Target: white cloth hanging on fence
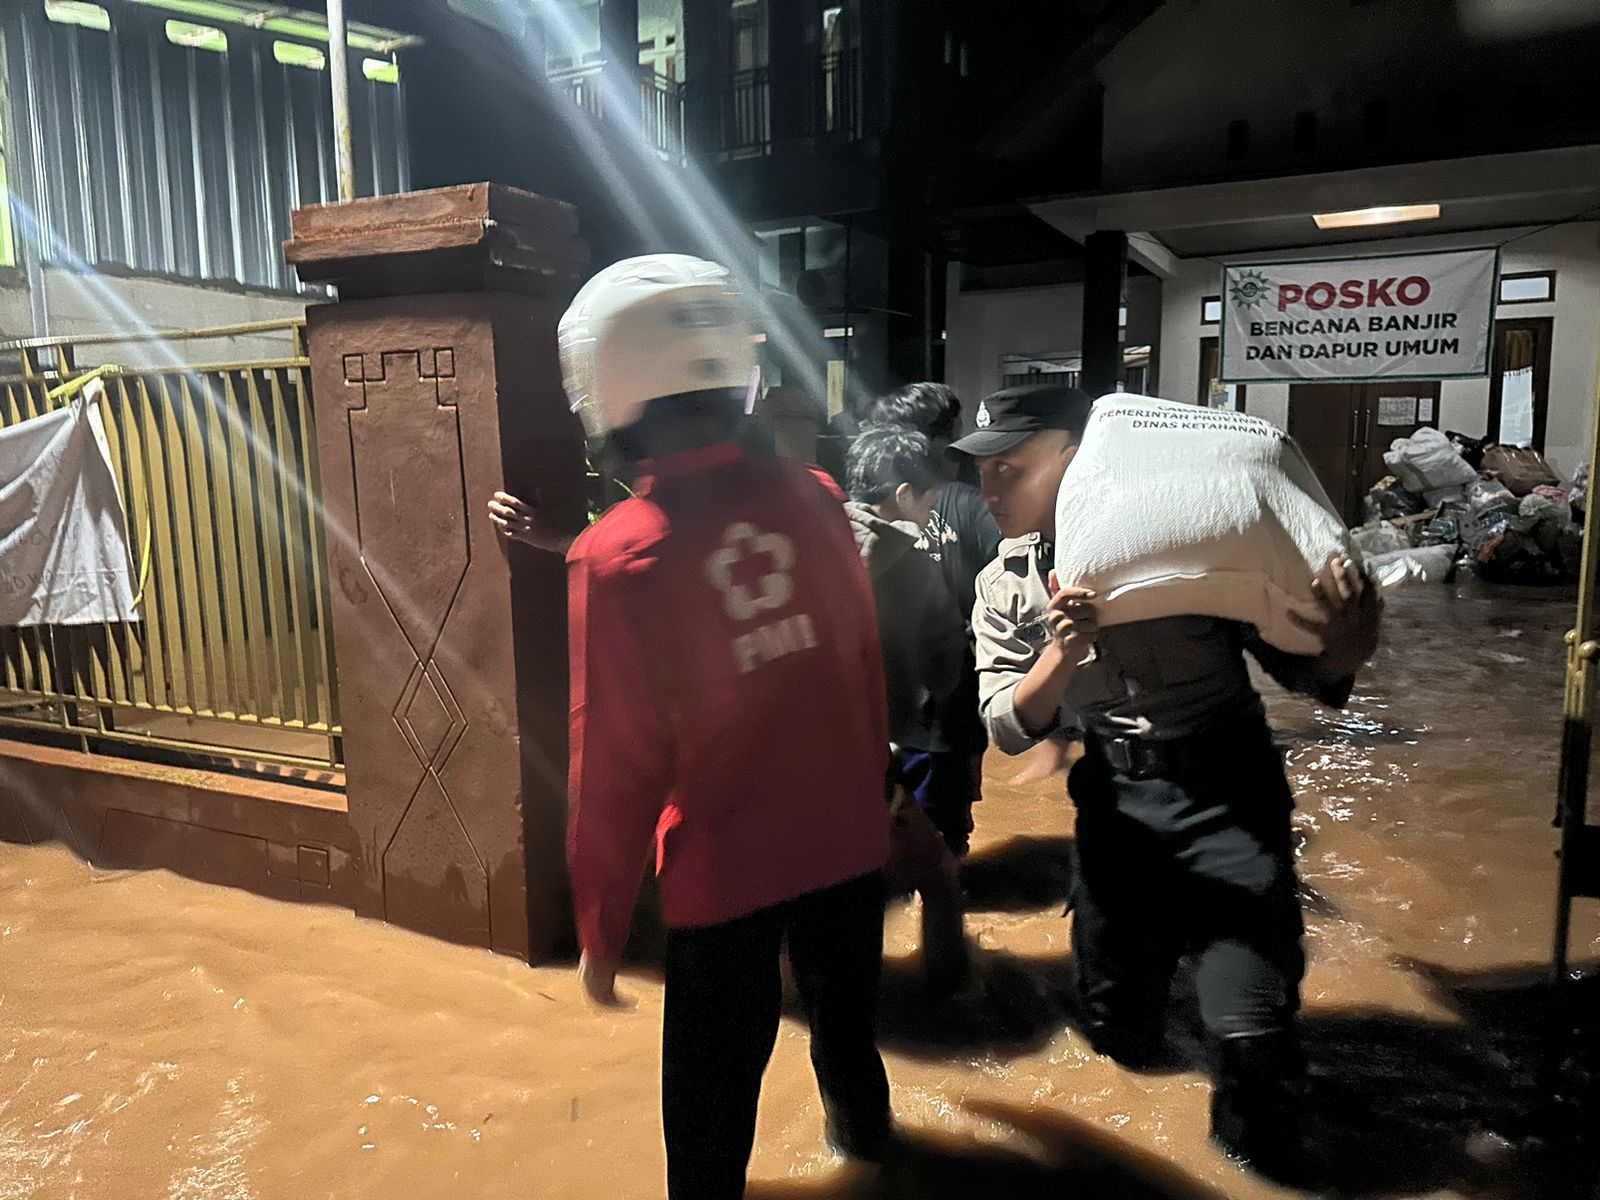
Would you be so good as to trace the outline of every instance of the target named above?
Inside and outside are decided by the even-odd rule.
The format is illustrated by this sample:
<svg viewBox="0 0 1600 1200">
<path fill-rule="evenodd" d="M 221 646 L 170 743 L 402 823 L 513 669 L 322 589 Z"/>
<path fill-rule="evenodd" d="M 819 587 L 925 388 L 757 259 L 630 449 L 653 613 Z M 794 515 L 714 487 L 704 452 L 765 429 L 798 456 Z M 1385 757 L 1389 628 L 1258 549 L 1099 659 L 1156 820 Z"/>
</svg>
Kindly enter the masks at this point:
<svg viewBox="0 0 1600 1200">
<path fill-rule="evenodd" d="M 99 403 L 104 387 L 96 378 L 66 407 L 0 430 L 0 626 L 81 625 L 137 620 L 134 573 L 124 509 L 113 472 Z"/>
</svg>

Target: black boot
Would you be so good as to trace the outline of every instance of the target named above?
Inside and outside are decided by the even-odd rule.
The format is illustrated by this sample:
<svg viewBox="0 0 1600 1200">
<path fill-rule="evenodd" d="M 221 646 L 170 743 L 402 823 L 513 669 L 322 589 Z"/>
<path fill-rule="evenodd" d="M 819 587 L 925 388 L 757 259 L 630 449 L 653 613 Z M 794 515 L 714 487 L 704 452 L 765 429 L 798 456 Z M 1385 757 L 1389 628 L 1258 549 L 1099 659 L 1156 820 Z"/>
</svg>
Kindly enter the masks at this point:
<svg viewBox="0 0 1600 1200">
<path fill-rule="evenodd" d="M 1136 1023 L 1128 1020 L 1113 1022 L 1091 1018 L 1084 1022 L 1083 1033 L 1096 1053 L 1113 1059 L 1120 1067 L 1137 1074 L 1173 1072 L 1191 1067 L 1168 1041 L 1164 1024 L 1159 1019 Z"/>
<path fill-rule="evenodd" d="M 1262 1176 L 1282 1185 L 1303 1188 L 1315 1186 L 1302 1138 L 1299 1123 L 1303 1069 L 1294 1035 L 1287 1031 L 1232 1035 L 1217 1039 L 1215 1085 L 1211 1109 L 1211 1137 L 1228 1154 Z"/>
<path fill-rule="evenodd" d="M 869 1129 L 850 1129 L 830 1117 L 826 1125 L 825 1138 L 830 1147 L 842 1156 L 865 1162 L 882 1164 L 890 1157 L 897 1144 L 894 1128 L 891 1122 L 875 1124 Z"/>
</svg>

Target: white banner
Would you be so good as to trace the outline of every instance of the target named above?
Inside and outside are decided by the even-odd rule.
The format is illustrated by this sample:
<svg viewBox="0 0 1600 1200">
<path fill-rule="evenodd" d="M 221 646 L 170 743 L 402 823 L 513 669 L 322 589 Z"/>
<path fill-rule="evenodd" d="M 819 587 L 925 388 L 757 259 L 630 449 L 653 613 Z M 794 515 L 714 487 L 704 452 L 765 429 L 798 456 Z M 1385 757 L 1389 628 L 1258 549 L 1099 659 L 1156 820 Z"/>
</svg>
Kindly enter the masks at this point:
<svg viewBox="0 0 1600 1200">
<path fill-rule="evenodd" d="M 77 625 L 136 620 L 133 574 L 123 507 L 112 470 L 98 402 L 101 386 L 95 379 L 69 407 L 0 430 L 0 626 Z"/>
<path fill-rule="evenodd" d="M 1334 260 L 1225 265 L 1222 276 L 1222 380 L 1227 383 L 1451 378 L 1487 375 L 1489 369 L 1499 252 L 1493 248 Z"/>
</svg>

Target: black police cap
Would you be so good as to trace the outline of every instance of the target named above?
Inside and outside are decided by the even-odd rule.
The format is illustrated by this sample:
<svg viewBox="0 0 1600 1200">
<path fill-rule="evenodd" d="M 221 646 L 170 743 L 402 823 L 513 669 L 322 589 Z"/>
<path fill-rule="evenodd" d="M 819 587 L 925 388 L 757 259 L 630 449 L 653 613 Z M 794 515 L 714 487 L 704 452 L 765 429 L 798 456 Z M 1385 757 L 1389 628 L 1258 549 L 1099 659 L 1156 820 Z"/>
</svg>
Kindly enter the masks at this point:
<svg viewBox="0 0 1600 1200">
<path fill-rule="evenodd" d="M 1093 400 L 1083 389 L 1055 384 L 1031 384 L 1004 389 L 989 396 L 978 405 L 975 415 L 976 431 L 952 444 L 951 450 L 981 457 L 996 455 L 1011 449 L 1036 432 L 1046 429 L 1062 429 L 1081 435 Z"/>
</svg>

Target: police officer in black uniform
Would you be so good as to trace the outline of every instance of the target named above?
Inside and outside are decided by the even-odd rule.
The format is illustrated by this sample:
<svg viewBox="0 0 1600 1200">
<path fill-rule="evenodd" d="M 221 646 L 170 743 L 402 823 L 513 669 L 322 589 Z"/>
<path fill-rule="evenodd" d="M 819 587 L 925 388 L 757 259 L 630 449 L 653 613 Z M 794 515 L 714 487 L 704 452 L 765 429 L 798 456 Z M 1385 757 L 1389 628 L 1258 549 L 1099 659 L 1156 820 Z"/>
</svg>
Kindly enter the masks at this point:
<svg viewBox="0 0 1600 1200">
<path fill-rule="evenodd" d="M 1251 626 L 1190 615 L 1099 629 L 1093 594 L 1056 585 L 1052 570 L 1056 492 L 1086 426 L 1092 400 L 1078 389 L 1041 385 L 998 392 L 979 406 L 977 431 L 954 446 L 978 459 L 984 497 L 1005 536 L 998 558 L 978 576 L 974 618 L 982 713 L 993 742 L 1013 755 L 1047 737 L 1082 734 L 1086 753 L 1070 773 L 1079 863 L 1072 941 L 1087 1036 L 1096 1049 L 1137 1070 L 1166 1061 L 1164 1029 L 1170 983 L 1180 955 L 1194 955 L 1201 1014 L 1214 1056 L 1213 1138 L 1269 1177 L 1293 1183 L 1306 1179 L 1297 1126 L 1300 1062 L 1294 1027 L 1304 960 L 1290 826 L 1293 797 L 1244 658 L 1247 651 L 1282 685 L 1336 707 L 1347 701 L 1355 673 L 1376 649 L 1381 605 L 1359 569 L 1336 559 L 1316 577 L 1321 619 L 1304 622 L 1328 648 L 1316 658 L 1285 654 L 1261 641 Z"/>
</svg>

